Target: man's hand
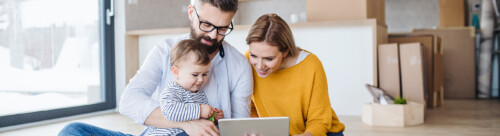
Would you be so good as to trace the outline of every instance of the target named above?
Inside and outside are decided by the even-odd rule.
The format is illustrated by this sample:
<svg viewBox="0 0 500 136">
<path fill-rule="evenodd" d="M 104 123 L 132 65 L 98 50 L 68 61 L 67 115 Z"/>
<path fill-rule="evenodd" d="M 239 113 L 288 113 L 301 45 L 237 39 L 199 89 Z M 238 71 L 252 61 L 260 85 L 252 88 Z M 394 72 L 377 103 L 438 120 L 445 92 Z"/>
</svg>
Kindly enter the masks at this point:
<svg viewBox="0 0 500 136">
<path fill-rule="evenodd" d="M 208 120 L 202 119 L 197 119 L 199 120 L 194 120 L 186 122 L 183 122 L 183 124 L 181 128 L 189 135 L 192 136 L 219 136 L 219 131 L 217 127 L 216 127 L 214 123 Z"/>
<path fill-rule="evenodd" d="M 207 118 L 211 117 L 213 113 L 216 110 L 213 107 L 207 104 L 200 104 L 200 117 L 203 118 Z"/>
</svg>

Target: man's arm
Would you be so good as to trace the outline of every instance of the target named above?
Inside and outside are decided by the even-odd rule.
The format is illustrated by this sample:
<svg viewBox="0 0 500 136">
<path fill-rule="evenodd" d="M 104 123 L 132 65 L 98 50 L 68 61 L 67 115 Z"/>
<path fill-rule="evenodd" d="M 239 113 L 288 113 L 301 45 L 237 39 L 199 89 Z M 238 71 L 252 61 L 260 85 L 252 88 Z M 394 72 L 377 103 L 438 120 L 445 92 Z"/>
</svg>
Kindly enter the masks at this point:
<svg viewBox="0 0 500 136">
<path fill-rule="evenodd" d="M 231 90 L 231 105 L 232 113 L 231 117 L 234 118 L 246 118 L 250 116 L 250 106 L 251 96 L 253 92 L 253 80 L 252 69 L 249 63 L 247 62 L 246 62 L 243 68 L 242 67 L 242 72 L 240 72 L 238 77 L 237 77 L 232 80 L 237 80 L 234 90 Z M 246 59 L 244 60 L 247 61 Z"/>
<path fill-rule="evenodd" d="M 151 98 L 158 85 L 161 80 L 162 73 L 162 69 L 161 64 L 165 63 L 162 58 L 164 55 L 159 47 L 155 46 L 151 52 L 148 55 L 143 64 L 135 76 L 131 79 L 129 83 L 125 89 L 121 97 L 119 107 L 119 112 L 124 115 L 132 119 L 135 123 L 143 125 L 146 119 L 150 115 L 152 111 L 159 107 L 159 103 Z"/>
<path fill-rule="evenodd" d="M 153 126 L 159 128 L 182 128 L 182 126 L 184 122 L 176 122 L 168 120 L 165 118 L 161 111 L 161 108 L 159 107 L 152 112 L 151 113 L 147 118 L 144 124 L 148 126 Z"/>
</svg>

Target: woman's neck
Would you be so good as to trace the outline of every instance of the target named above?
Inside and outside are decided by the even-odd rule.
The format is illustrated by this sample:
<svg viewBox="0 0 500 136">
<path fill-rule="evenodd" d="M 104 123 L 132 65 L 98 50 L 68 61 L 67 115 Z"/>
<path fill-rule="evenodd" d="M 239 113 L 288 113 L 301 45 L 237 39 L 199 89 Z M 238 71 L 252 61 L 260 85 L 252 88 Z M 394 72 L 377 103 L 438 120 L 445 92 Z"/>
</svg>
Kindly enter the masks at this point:
<svg viewBox="0 0 500 136">
<path fill-rule="evenodd" d="M 295 53 L 295 56 L 288 56 L 284 58 L 281 64 L 279 69 L 281 70 L 284 69 L 291 67 L 295 65 L 299 55 L 302 50 L 301 49 L 297 49 L 299 50 Z"/>
</svg>

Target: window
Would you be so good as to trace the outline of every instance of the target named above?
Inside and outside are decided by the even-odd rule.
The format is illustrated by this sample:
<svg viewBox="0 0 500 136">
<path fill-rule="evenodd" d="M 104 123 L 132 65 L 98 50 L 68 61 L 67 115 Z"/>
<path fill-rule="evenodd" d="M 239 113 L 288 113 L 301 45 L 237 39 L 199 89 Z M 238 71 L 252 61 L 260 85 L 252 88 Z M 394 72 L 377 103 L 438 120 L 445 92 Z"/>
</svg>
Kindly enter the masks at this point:
<svg viewBox="0 0 500 136">
<path fill-rule="evenodd" d="M 110 0 L 1 0 L 0 5 L 0 119 L 0 127 L 10 126 L 97 111 L 115 108 L 114 43 L 114 31 L 112 22 L 107 23 L 107 18 L 106 9 L 110 9 Z"/>
</svg>

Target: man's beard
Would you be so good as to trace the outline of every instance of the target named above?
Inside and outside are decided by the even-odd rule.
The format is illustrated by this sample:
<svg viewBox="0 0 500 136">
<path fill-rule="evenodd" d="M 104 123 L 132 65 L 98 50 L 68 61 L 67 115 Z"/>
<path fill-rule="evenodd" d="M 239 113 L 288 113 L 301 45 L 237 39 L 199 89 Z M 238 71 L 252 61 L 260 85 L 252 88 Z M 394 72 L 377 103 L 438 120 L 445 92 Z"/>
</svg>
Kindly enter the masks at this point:
<svg viewBox="0 0 500 136">
<path fill-rule="evenodd" d="M 212 43 L 212 45 L 207 45 L 203 43 L 202 44 L 207 50 L 209 54 L 211 54 L 216 51 L 222 46 L 222 42 L 224 38 L 219 42 L 218 43 L 217 39 L 212 39 L 208 36 L 203 35 L 196 35 L 193 27 L 191 27 L 190 37 L 193 39 L 201 42 L 201 39 L 203 39 Z M 216 31 L 218 30 L 213 30 Z"/>
</svg>

